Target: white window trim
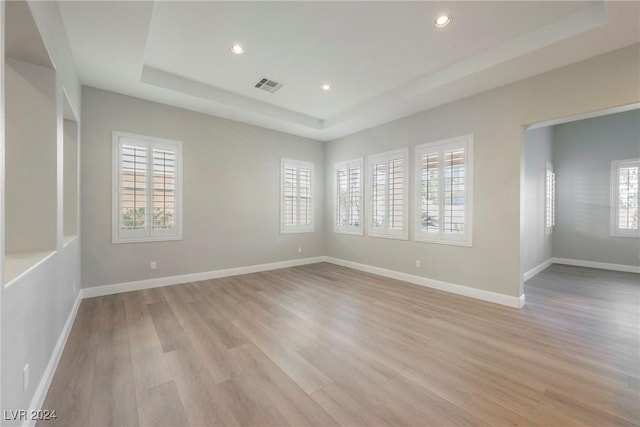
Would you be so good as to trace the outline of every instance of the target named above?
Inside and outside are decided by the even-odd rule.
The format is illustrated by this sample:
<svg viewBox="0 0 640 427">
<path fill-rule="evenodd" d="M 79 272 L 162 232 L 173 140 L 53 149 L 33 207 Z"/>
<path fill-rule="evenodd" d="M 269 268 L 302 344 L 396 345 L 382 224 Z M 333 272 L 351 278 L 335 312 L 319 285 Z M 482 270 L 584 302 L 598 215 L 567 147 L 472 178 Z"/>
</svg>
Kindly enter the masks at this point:
<svg viewBox="0 0 640 427">
<path fill-rule="evenodd" d="M 182 142 L 178 141 L 119 131 L 113 131 L 112 136 L 112 244 L 128 243 L 153 242 L 183 240 L 182 214 L 183 210 L 182 195 Z M 151 227 L 151 221 L 147 220 L 148 226 L 140 232 L 127 236 L 121 233 L 120 222 L 120 200 L 119 196 L 120 186 L 120 138 L 128 138 L 140 140 L 146 142 L 151 149 L 147 152 L 152 153 L 153 147 L 169 146 L 176 151 L 176 196 L 175 231 L 157 230 L 154 232 Z M 148 193 L 146 212 L 149 212 L 150 199 L 152 195 L 152 189 Z"/>
<path fill-rule="evenodd" d="M 281 158 L 280 175 L 280 234 L 314 233 L 315 211 L 315 170 L 314 163 L 290 159 Z M 311 173 L 310 198 L 310 224 L 300 225 L 285 225 L 284 204 L 285 206 L 284 181 L 284 174 L 286 166 L 309 169 Z"/>
<path fill-rule="evenodd" d="M 640 230 L 622 230 L 618 228 L 618 172 L 621 166 L 629 164 L 636 164 L 640 163 L 640 158 L 633 158 L 631 159 L 615 160 L 611 162 L 611 182 L 610 217 L 610 235 L 613 237 L 640 238 Z M 640 185 L 639 187 L 639 193 L 640 191 Z"/>
<path fill-rule="evenodd" d="M 410 170 L 408 154 L 408 148 L 390 151 L 369 156 L 367 160 L 366 184 L 366 208 L 365 212 L 367 228 L 367 236 L 372 237 L 403 240 L 408 240 L 409 189 L 410 177 Z M 372 167 L 375 162 L 386 161 L 398 158 L 403 159 L 404 165 L 403 206 L 403 228 L 400 230 L 378 229 L 374 229 L 371 222 L 373 218 L 372 211 L 373 183 L 372 174 Z"/>
<path fill-rule="evenodd" d="M 473 178 L 474 174 L 473 163 L 474 154 L 473 147 L 473 134 L 468 134 L 463 136 L 422 144 L 415 147 L 414 188 L 415 186 L 414 201 L 414 240 L 419 242 L 440 244 L 471 247 L 473 243 Z M 445 239 L 442 233 L 427 233 L 422 231 L 421 214 L 421 176 L 420 172 L 421 168 L 421 153 L 430 148 L 438 147 L 438 151 L 443 151 L 448 147 L 458 147 L 465 146 L 465 233 L 461 235 L 448 235 Z"/>
<path fill-rule="evenodd" d="M 544 197 L 545 203 L 545 211 L 544 215 L 545 227 L 545 235 L 552 235 L 555 224 L 555 216 L 556 194 L 556 184 L 555 173 L 553 169 L 553 165 L 549 162 L 546 162 L 545 173 Z M 551 207 L 548 206 L 549 200 L 547 196 L 549 183 L 548 181 L 549 177 L 549 172 L 551 172 Z M 548 215 L 551 214 L 551 224 L 549 227 L 549 220 Z"/>
<path fill-rule="evenodd" d="M 364 219 L 363 212 L 363 200 L 365 179 L 364 162 L 362 157 L 351 160 L 335 163 L 334 167 L 333 176 L 334 213 L 334 233 L 356 235 L 363 236 L 363 223 Z M 349 170 L 349 169 L 355 167 L 360 167 L 360 206 L 359 211 L 360 226 L 355 226 L 350 225 L 344 226 L 337 224 L 338 215 L 337 212 L 339 200 L 337 176 L 338 170 L 345 169 Z M 351 211 L 351 206 L 349 206 L 349 211 Z"/>
</svg>

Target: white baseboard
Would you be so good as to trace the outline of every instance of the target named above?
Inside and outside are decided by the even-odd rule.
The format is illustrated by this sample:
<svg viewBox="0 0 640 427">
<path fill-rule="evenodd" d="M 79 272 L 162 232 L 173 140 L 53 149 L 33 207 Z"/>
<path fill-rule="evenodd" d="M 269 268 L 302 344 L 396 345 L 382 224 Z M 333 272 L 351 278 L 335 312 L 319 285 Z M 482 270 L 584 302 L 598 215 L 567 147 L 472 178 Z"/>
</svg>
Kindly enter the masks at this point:
<svg viewBox="0 0 640 427">
<path fill-rule="evenodd" d="M 404 281 L 415 284 L 436 289 L 455 294 L 511 307 L 522 308 L 525 302 L 525 296 L 516 297 L 488 291 L 436 280 L 410 274 L 368 265 L 331 257 L 325 257 L 325 261 L 331 263 L 382 276 Z"/>
<path fill-rule="evenodd" d="M 625 272 L 640 273 L 640 266 L 625 265 L 619 264 L 599 262 L 571 259 L 563 258 L 559 258 L 553 257 L 552 262 L 556 264 L 560 264 L 593 268 Z"/>
<path fill-rule="evenodd" d="M 536 275 L 548 267 L 552 264 L 553 264 L 553 258 L 549 258 L 549 259 L 536 266 L 523 274 L 523 281 L 527 281 L 528 280 L 532 277 Z"/>
<path fill-rule="evenodd" d="M 511 307 L 520 308 L 524 306 L 524 294 L 519 297 L 511 296 L 427 278 L 410 274 L 327 256 L 314 257 L 241 267 L 166 277 L 86 288 L 82 288 L 82 298 L 88 298 L 178 284 L 206 280 L 265 271 L 323 262 L 327 262 L 407 282 L 477 299 Z"/>
<path fill-rule="evenodd" d="M 524 306 L 524 294 L 519 297 L 511 296 L 427 278 L 410 274 L 354 262 L 328 256 L 313 257 L 241 267 L 225 269 L 166 277 L 86 288 L 82 288 L 82 298 L 88 298 L 178 284 L 246 274 L 323 262 L 327 262 L 382 276 L 405 281 L 411 283 L 506 306 L 520 308 Z"/>
<path fill-rule="evenodd" d="M 139 290 L 185 283 L 246 274 L 310 264 L 326 261 L 324 256 L 297 259 L 278 262 L 225 269 L 158 278 L 92 287 L 82 288 L 82 298 L 88 298 Z"/>
<path fill-rule="evenodd" d="M 69 335 L 75 320 L 82 297 L 81 292 L 79 292 L 56 343 L 48 364 L 35 391 L 31 402 L 29 406 L 30 410 L 40 410 L 42 407 L 52 381 Z M 36 419 L 31 420 L 25 420 L 22 425 L 25 427 L 33 427 L 36 423 Z"/>
</svg>

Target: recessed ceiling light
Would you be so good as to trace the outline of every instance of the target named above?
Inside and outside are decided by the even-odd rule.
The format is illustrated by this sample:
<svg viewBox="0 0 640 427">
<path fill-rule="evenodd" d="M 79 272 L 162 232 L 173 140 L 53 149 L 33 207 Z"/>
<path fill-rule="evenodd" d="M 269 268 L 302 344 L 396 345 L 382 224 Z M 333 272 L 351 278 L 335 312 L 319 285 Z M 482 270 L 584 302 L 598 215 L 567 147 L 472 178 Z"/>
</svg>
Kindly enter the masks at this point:
<svg viewBox="0 0 640 427">
<path fill-rule="evenodd" d="M 322 90 L 327 91 L 329 91 L 331 88 L 332 87 L 328 84 L 324 84 L 321 86 Z"/>
<path fill-rule="evenodd" d="M 244 53 L 244 49 L 241 45 L 237 44 L 234 44 L 229 48 L 231 52 L 237 55 L 240 55 Z"/>
<path fill-rule="evenodd" d="M 440 15 L 434 22 L 434 26 L 437 28 L 442 28 L 448 25 L 451 21 L 451 16 L 447 15 Z"/>
</svg>

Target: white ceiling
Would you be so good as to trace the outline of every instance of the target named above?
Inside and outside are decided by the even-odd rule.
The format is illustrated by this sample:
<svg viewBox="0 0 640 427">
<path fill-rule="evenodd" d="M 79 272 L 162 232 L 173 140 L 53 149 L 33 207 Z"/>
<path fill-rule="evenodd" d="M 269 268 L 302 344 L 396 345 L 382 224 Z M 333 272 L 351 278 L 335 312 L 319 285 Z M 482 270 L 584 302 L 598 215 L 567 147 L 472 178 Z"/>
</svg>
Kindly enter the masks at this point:
<svg viewBox="0 0 640 427">
<path fill-rule="evenodd" d="M 549 70 L 640 41 L 639 2 L 462 2 L 163 2 L 119 2 L 81 1 L 60 3 L 66 29 L 81 80 L 83 84 L 321 140 L 329 140 L 450 101 Z M 252 87 L 263 76 L 285 85 L 273 94 Z M 432 21 L 441 13 L 452 14 L 452 23 L 444 29 L 433 28 Z M 229 45 L 240 42 L 247 52 L 240 56 L 230 54 Z M 330 82 L 332 90 L 324 93 L 319 87 Z"/>
</svg>

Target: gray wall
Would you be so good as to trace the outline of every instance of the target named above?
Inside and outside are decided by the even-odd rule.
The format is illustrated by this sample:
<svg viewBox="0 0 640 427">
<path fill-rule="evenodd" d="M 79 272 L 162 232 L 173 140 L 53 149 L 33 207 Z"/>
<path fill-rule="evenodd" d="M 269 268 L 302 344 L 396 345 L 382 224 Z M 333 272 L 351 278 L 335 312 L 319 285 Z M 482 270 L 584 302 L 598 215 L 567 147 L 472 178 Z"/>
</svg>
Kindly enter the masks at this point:
<svg viewBox="0 0 640 427">
<path fill-rule="evenodd" d="M 325 249 L 323 206 L 323 143 L 316 141 L 88 87 L 83 87 L 82 103 L 83 107 L 81 163 L 82 167 L 82 271 L 84 287 L 96 286 L 303 258 L 324 255 Z M 183 241 L 111 244 L 112 130 L 117 130 L 183 141 Z M 281 157 L 314 162 L 316 167 L 315 233 L 279 235 L 279 178 Z M 149 270 L 150 261 L 157 261 L 157 270 Z M 304 249 L 298 254 L 298 246 Z"/>
<path fill-rule="evenodd" d="M 547 235 L 545 231 L 545 198 L 546 162 L 553 164 L 552 156 L 553 134 L 551 126 L 527 131 L 525 136 L 524 155 L 524 173 L 521 189 L 523 193 L 521 239 L 522 243 L 521 261 L 524 273 L 552 258 L 552 235 Z"/>
<path fill-rule="evenodd" d="M 638 102 L 640 94 L 638 45 L 629 47 L 413 115 L 327 143 L 325 170 L 327 178 L 326 214 L 327 226 L 327 252 L 330 256 L 512 296 L 519 296 L 522 292 L 520 254 L 520 176 L 524 134 L 523 125 Z M 474 134 L 474 225 L 473 248 L 334 234 L 332 228 L 334 204 L 330 189 L 331 171 L 335 162 L 373 154 L 396 148 L 411 147 L 409 164 L 413 165 L 413 149 L 415 145 L 470 133 Z M 416 268 L 414 262 L 422 260 L 422 268 Z M 410 224 L 415 220 L 411 211 Z M 414 186 L 411 179 L 411 195 Z"/>
<path fill-rule="evenodd" d="M 557 185 L 556 190 L 556 224 L 553 240 L 553 257 L 639 266 L 640 239 L 635 238 L 610 237 L 610 188 L 611 161 L 623 159 L 640 157 L 640 110 L 626 112 L 554 126 L 553 135 L 553 154 Z"/>
</svg>

